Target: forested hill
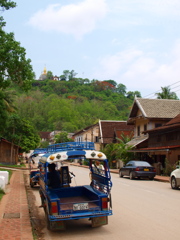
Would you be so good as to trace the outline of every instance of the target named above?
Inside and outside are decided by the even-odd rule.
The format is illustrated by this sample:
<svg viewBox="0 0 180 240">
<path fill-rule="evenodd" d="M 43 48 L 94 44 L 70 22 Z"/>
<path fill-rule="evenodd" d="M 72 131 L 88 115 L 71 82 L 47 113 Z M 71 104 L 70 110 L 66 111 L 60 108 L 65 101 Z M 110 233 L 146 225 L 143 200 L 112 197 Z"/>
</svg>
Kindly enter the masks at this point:
<svg viewBox="0 0 180 240">
<path fill-rule="evenodd" d="M 38 131 L 45 131 L 62 130 L 70 132 L 74 132 L 88 126 L 96 123 L 99 119 L 104 120 L 127 120 L 128 115 L 134 99 L 135 94 L 140 96 L 140 92 L 126 92 L 126 86 L 122 84 L 117 84 L 114 80 L 102 81 L 93 80 L 92 82 L 86 79 L 75 79 L 68 81 L 63 80 L 59 81 L 48 80 L 48 79 L 41 81 L 37 80 L 33 81 L 31 90 L 27 93 L 22 92 L 15 86 L 17 96 L 16 101 L 16 107 L 17 107 L 19 116 L 28 120 L 33 124 Z"/>
</svg>

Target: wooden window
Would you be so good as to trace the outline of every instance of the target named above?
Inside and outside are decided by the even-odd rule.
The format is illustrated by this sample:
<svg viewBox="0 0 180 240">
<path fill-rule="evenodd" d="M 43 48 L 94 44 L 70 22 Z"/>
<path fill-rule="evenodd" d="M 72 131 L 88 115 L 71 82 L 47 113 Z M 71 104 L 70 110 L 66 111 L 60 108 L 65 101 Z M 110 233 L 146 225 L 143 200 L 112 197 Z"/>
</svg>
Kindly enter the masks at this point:
<svg viewBox="0 0 180 240">
<path fill-rule="evenodd" d="M 163 125 L 159 123 L 155 123 L 155 128 L 160 127 Z"/>
</svg>

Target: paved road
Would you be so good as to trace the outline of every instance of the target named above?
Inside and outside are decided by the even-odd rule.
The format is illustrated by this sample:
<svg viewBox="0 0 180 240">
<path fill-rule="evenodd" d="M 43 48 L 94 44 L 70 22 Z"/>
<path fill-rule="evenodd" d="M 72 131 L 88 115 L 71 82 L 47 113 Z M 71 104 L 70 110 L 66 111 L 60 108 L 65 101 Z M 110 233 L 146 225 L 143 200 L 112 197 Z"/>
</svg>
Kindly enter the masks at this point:
<svg viewBox="0 0 180 240">
<path fill-rule="evenodd" d="M 98 228 L 91 228 L 89 220 L 81 220 L 68 222 L 66 231 L 60 232 L 50 232 L 45 228 L 43 229 L 45 240 L 55 240 L 61 238 L 65 240 L 90 240 L 94 239 L 99 240 L 137 240 L 164 240 L 168 239 L 179 240 L 180 236 L 180 224 L 179 226 L 180 218 L 180 191 L 171 190 L 169 183 L 164 183 L 155 181 L 143 180 L 131 180 L 127 178 L 119 178 L 118 174 L 112 174 L 113 187 L 112 191 L 113 205 L 113 216 L 109 217 L 109 225 Z M 88 169 L 70 166 L 70 169 L 75 173 L 77 185 L 82 184 L 89 184 L 88 176 L 89 172 Z M 36 198 L 36 205 L 40 205 L 40 199 L 38 194 L 38 190 L 32 190 Z M 39 214 L 40 218 L 44 219 L 44 213 L 42 209 L 39 209 Z"/>
</svg>

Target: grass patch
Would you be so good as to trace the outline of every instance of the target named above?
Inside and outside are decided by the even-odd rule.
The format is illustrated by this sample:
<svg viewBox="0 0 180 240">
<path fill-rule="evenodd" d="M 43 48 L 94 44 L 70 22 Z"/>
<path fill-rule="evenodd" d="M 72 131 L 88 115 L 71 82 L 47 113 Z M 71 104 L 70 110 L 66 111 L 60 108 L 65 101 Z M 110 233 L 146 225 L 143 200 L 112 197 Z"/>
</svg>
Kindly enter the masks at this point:
<svg viewBox="0 0 180 240">
<path fill-rule="evenodd" d="M 23 163 L 19 165 L 10 165 L 0 164 L 0 167 L 15 167 L 13 168 L 19 167 L 23 167 L 27 166 Z"/>
<path fill-rule="evenodd" d="M 4 190 L 0 188 L 0 201 L 5 193 Z"/>
</svg>

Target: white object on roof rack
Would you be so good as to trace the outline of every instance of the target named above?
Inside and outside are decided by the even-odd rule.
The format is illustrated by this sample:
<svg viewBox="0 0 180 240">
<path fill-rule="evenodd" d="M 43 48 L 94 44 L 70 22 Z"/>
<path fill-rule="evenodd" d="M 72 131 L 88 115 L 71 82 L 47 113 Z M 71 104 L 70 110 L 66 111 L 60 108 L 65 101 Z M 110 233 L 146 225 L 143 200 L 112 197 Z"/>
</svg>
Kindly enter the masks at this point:
<svg viewBox="0 0 180 240">
<path fill-rule="evenodd" d="M 91 150 L 85 150 L 87 151 L 82 150 L 82 151 L 75 150 L 73 151 L 66 151 L 58 152 L 51 154 L 45 154 L 45 155 L 41 157 L 40 161 L 43 162 L 48 162 L 48 163 L 64 161 L 70 159 L 74 158 L 75 159 L 79 157 L 85 157 L 86 159 L 90 159 L 99 160 L 99 161 L 107 159 L 106 155 L 103 153 L 99 151 Z"/>
</svg>

